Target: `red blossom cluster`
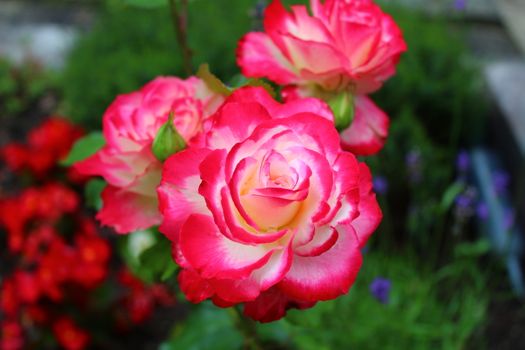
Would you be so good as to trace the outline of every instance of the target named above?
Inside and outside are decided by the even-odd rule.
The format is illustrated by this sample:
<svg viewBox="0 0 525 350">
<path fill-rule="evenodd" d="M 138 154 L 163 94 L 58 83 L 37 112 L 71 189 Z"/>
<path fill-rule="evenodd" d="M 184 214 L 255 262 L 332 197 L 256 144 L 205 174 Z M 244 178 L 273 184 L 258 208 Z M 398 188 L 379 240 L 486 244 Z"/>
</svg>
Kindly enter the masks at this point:
<svg viewBox="0 0 525 350">
<path fill-rule="evenodd" d="M 64 348 L 70 350 L 84 349 L 91 341 L 89 328 L 82 316 L 90 311 L 92 300 L 91 292 L 109 282 L 111 250 L 110 242 L 102 237 L 94 221 L 83 212 L 80 197 L 72 186 L 55 180 L 64 176 L 64 171 L 54 171 L 59 160 L 68 153 L 74 142 L 83 132 L 63 119 L 51 118 L 30 132 L 27 144 L 11 144 L 1 148 L 0 153 L 9 171 L 14 172 L 27 171 L 42 183 L 37 186 L 27 187 L 17 194 L 0 198 L 0 228 L 6 234 L 0 233 L 0 241 L 6 241 L 7 251 L 2 251 L 1 259 L 2 275 L 0 279 L 0 350 L 14 350 L 26 348 L 31 342 L 38 342 L 34 335 L 48 332 Z M 146 286 L 123 268 L 119 268 L 119 284 L 122 292 L 108 308 L 115 310 L 115 318 L 119 327 L 126 319 L 128 327 L 145 321 L 151 314 L 156 304 L 173 305 L 173 300 L 164 286 Z M 78 182 L 79 176 L 71 176 L 71 172 L 66 175 L 69 182 Z"/>
<path fill-rule="evenodd" d="M 11 170 L 15 172 L 20 172 L 26 170 L 30 171 L 34 176 L 41 177 L 47 175 L 51 169 L 55 167 L 60 159 L 67 155 L 72 145 L 79 137 L 83 135 L 83 131 L 60 117 L 51 117 L 44 122 L 38 127 L 30 131 L 28 135 L 26 144 L 16 143 L 12 143 L 3 147 L 0 152 L 3 159 Z"/>
<path fill-rule="evenodd" d="M 117 316 L 117 321 L 119 329 L 125 329 L 129 328 L 130 324 L 140 324 L 144 322 L 151 316 L 156 304 L 167 306 L 174 305 L 174 298 L 162 284 L 154 284 L 150 286 L 145 285 L 141 280 L 137 278 L 126 269 L 122 269 L 118 275 L 118 280 L 126 289 L 126 291 L 120 300 Z"/>
</svg>

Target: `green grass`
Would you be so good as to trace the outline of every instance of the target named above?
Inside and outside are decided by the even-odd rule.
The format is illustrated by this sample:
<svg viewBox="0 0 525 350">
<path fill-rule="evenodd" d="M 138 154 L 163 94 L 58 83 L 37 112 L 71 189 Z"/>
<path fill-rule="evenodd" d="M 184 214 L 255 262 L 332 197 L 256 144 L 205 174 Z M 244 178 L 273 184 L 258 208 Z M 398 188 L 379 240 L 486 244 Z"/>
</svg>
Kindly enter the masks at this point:
<svg viewBox="0 0 525 350">
<path fill-rule="evenodd" d="M 378 252 L 372 252 L 365 255 L 363 266 L 356 281 L 349 294 L 333 301 L 320 303 L 313 309 L 304 311 L 292 310 L 284 323 L 289 327 L 290 335 L 297 348 L 306 350 L 335 349 L 390 349 L 394 350 L 411 349 L 461 349 L 466 347 L 470 338 L 484 323 L 490 295 L 486 287 L 486 275 L 479 269 L 476 258 L 464 256 L 436 271 L 428 268 L 409 253 L 401 252 L 395 255 Z M 385 305 L 376 300 L 370 293 L 369 286 L 373 279 L 380 276 L 390 279 L 392 286 L 389 303 Z"/>
</svg>

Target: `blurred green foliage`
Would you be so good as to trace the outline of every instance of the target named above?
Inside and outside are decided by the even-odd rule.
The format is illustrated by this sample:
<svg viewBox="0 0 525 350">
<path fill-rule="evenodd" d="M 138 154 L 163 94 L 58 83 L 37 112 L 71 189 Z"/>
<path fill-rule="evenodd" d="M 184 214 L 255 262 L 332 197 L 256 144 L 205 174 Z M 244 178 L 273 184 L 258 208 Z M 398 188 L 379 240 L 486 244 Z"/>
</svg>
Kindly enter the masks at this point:
<svg viewBox="0 0 525 350">
<path fill-rule="evenodd" d="M 457 147 L 459 143 L 466 144 L 480 141 L 481 134 L 486 116 L 487 105 L 484 100 L 483 83 L 477 60 L 468 54 L 461 27 L 438 17 L 431 17 L 399 7 L 383 6 L 386 12 L 391 14 L 402 30 L 408 49 L 402 56 L 397 67 L 397 74 L 386 82 L 384 86 L 374 96 L 374 100 L 394 118 L 408 109 L 419 118 L 427 130 L 433 131 L 428 136 L 434 141 L 441 145 Z"/>
<path fill-rule="evenodd" d="M 388 184 L 388 190 L 386 194 L 378 194 L 384 217 L 378 235 L 377 243 L 383 247 L 406 245 L 419 248 L 423 255 L 436 250 L 449 229 L 445 224 L 449 218 L 451 206 L 451 199 L 445 200 L 443 196 L 453 181 L 455 170 L 454 163 L 455 155 L 446 148 L 438 146 L 432 141 L 423 125 L 421 118 L 416 117 L 408 108 L 393 120 L 390 130 L 388 142 L 378 156 L 370 157 L 365 160 L 371 168 L 374 176 L 381 176 L 385 178 Z M 443 200 L 447 202 L 446 206 L 442 205 Z"/>
<path fill-rule="evenodd" d="M 332 301 L 321 303 L 310 311 L 292 311 L 286 320 L 292 324 L 291 335 L 298 349 L 310 350 L 319 349 L 459 349 L 465 348 L 473 333 L 483 324 L 489 299 L 486 287 L 486 275 L 476 267 L 477 258 L 474 254 L 447 264 L 435 272 L 409 251 L 404 251 L 390 257 L 382 252 L 371 252 L 364 257 L 364 263 L 357 280 L 348 295 Z M 371 295 L 369 288 L 370 284 L 377 277 L 388 278 L 391 282 L 390 301 L 386 304 L 382 304 Z M 330 329 L 330 332 L 320 332 L 319 329 Z"/>
<path fill-rule="evenodd" d="M 45 93 L 54 88 L 56 82 L 53 75 L 49 72 L 45 72 L 37 62 L 28 61 L 18 65 L 14 65 L 5 58 L 0 57 L 0 115 L 1 121 L 19 116 L 22 114 L 34 109 L 39 100 Z"/>
<path fill-rule="evenodd" d="M 116 96 L 138 89 L 147 82 L 160 75 L 175 75 L 184 77 L 180 52 L 169 11 L 167 6 L 150 9 L 130 6 L 124 1 L 109 1 L 91 31 L 79 40 L 71 54 L 62 79 L 62 87 L 64 91 L 64 106 L 67 115 L 77 122 L 89 128 L 100 129 L 102 114 Z M 192 62 L 195 73 L 201 63 L 209 62 L 214 73 L 223 80 L 228 80 L 238 72 L 235 62 L 235 49 L 238 41 L 244 33 L 251 29 L 254 0 L 236 0 L 235 6 L 225 6 L 222 1 L 195 0 L 190 2 L 188 20 L 188 38 L 193 57 Z"/>
<path fill-rule="evenodd" d="M 230 350 L 239 349 L 243 343 L 243 337 L 240 331 L 235 328 L 234 319 L 231 314 L 234 311 L 230 309 L 221 309 L 216 307 L 209 302 L 205 302 L 193 308 L 191 314 L 184 322 L 177 325 L 173 329 L 171 337 L 159 347 L 159 350 L 199 350 L 218 349 Z"/>
<path fill-rule="evenodd" d="M 64 92 L 64 105 L 66 115 L 76 122 L 93 129 L 101 128 L 102 114 L 117 95 L 133 91 L 158 75 L 180 74 L 180 59 L 177 53 L 176 41 L 166 12 L 155 10 L 142 10 L 124 7 L 107 6 L 89 34 L 81 37 L 71 53 L 62 78 L 62 88 Z"/>
</svg>

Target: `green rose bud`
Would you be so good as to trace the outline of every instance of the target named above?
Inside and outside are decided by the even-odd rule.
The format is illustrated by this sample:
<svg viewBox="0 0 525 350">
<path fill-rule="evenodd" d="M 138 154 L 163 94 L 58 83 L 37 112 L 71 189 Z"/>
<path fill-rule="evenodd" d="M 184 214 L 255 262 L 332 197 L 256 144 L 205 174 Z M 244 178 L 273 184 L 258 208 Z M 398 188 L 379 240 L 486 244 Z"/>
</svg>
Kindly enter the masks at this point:
<svg viewBox="0 0 525 350">
<path fill-rule="evenodd" d="M 331 108 L 334 115 L 335 121 L 335 125 L 338 131 L 342 131 L 349 127 L 354 118 L 354 97 L 352 93 L 348 92 L 342 92 L 328 99 L 328 103 Z"/>
<path fill-rule="evenodd" d="M 178 132 L 175 127 L 173 120 L 173 113 L 170 113 L 169 117 L 166 123 L 162 125 L 158 132 L 153 142 L 152 147 L 152 151 L 155 156 L 159 161 L 163 162 L 170 156 L 186 148 L 186 142 Z"/>
</svg>

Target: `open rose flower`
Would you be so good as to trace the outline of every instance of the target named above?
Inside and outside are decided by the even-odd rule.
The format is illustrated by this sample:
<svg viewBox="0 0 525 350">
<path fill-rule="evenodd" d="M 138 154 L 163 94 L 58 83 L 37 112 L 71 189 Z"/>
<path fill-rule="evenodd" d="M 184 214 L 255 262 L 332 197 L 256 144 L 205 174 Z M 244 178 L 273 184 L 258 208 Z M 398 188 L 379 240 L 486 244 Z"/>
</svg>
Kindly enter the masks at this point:
<svg viewBox="0 0 525 350">
<path fill-rule="evenodd" d="M 371 175 L 366 165 L 358 162 L 353 154 L 341 150 L 332 114 L 324 102 L 311 98 L 281 104 L 273 100 L 262 88 L 242 88 L 231 95 L 212 118 L 213 126 L 206 135 L 204 147 L 191 147 L 170 157 L 164 165 L 161 185 L 158 189 L 161 211 L 164 217 L 160 229 L 174 244 L 174 257 L 183 270 L 179 276 L 180 286 L 190 301 L 198 302 L 210 297 L 215 304 L 225 307 L 245 302 L 245 314 L 259 321 L 271 321 L 282 317 L 289 307 L 308 308 L 318 301 L 332 299 L 347 292 L 354 280 L 361 264 L 360 250 L 380 222 L 381 213 L 372 190 Z"/>
<path fill-rule="evenodd" d="M 291 6 L 291 13 L 286 10 L 279 0 L 274 0 L 267 8 L 264 15 L 264 25 L 265 33 L 251 32 L 241 39 L 237 53 L 238 63 L 245 75 L 252 77 L 266 77 L 281 85 L 317 85 L 326 91 L 342 91 L 350 87 L 355 94 L 366 94 L 377 90 L 385 80 L 395 73 L 395 66 L 401 53 L 407 49 L 399 29 L 391 17 L 382 12 L 380 8 L 370 0 L 327 0 L 323 3 L 319 0 L 310 0 L 312 17 L 304 5 Z"/>
<path fill-rule="evenodd" d="M 119 96 L 108 108 L 103 117 L 103 129 L 106 145 L 94 155 L 76 164 L 75 169 L 84 174 L 101 176 L 109 183 L 102 193 L 103 207 L 96 217 L 104 224 L 112 227 L 119 233 L 125 233 L 159 224 L 161 220 L 155 189 L 160 181 L 162 164 L 153 155 L 151 147 L 158 130 L 168 119 L 169 115 L 173 113 L 175 127 L 187 144 L 191 145 L 199 142 L 199 136 L 203 131 L 206 118 L 211 115 L 222 101 L 222 97 L 210 92 L 201 80 L 193 77 L 183 80 L 173 77 L 158 77 L 138 91 Z"/>
<path fill-rule="evenodd" d="M 352 130 L 346 129 L 342 144 L 344 149 L 358 154 L 369 155 L 375 153 L 381 149 L 388 131 L 388 117 L 364 95 L 373 92 L 380 88 L 385 80 L 393 75 L 400 55 L 406 48 L 401 32 L 391 17 L 382 12 L 380 8 L 370 0 L 310 0 L 312 16 L 303 5 L 292 6 L 289 13 L 279 0 L 274 0 L 265 11 L 264 20 L 264 32 L 250 32 L 240 40 L 237 52 L 237 61 L 244 75 L 251 77 L 265 77 L 278 84 L 286 86 L 282 93 L 285 99 L 310 96 L 319 97 L 329 102 L 340 95 L 348 93 L 356 96 L 356 100 L 355 123 L 359 125 Z"/>
</svg>

